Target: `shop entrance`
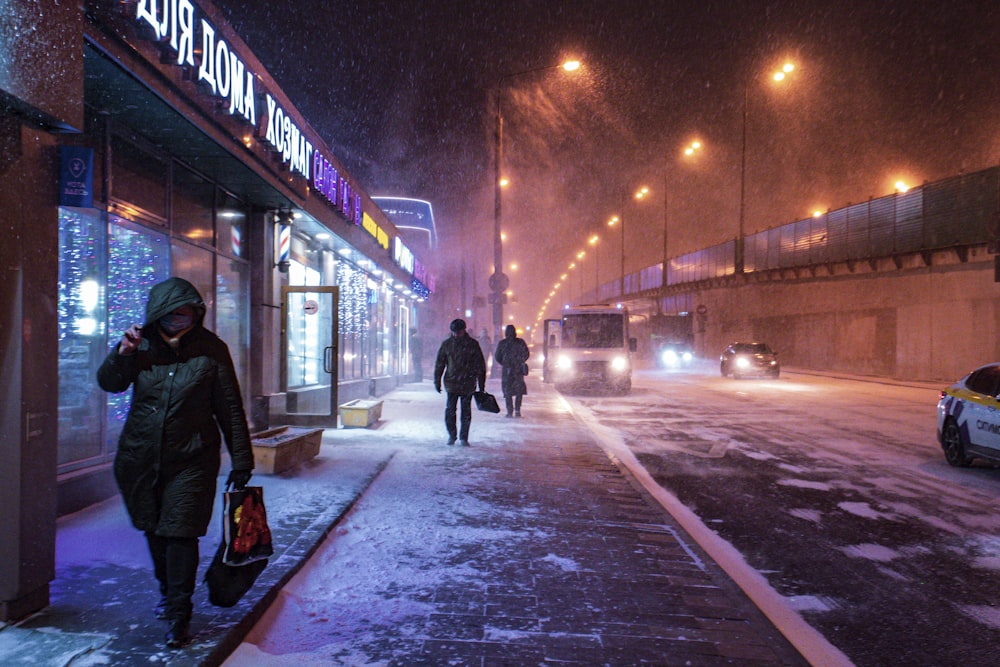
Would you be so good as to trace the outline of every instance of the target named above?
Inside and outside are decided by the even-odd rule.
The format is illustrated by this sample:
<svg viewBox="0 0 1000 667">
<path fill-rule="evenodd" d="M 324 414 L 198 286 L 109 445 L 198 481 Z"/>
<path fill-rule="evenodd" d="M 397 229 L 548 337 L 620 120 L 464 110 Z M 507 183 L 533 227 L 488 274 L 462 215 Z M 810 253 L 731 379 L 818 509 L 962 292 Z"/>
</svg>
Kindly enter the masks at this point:
<svg viewBox="0 0 1000 667">
<path fill-rule="evenodd" d="M 286 395 L 286 423 L 300 425 L 337 427 L 338 329 L 339 287 L 334 286 L 327 287 L 311 286 L 284 286 L 282 290 L 282 387 Z"/>
</svg>

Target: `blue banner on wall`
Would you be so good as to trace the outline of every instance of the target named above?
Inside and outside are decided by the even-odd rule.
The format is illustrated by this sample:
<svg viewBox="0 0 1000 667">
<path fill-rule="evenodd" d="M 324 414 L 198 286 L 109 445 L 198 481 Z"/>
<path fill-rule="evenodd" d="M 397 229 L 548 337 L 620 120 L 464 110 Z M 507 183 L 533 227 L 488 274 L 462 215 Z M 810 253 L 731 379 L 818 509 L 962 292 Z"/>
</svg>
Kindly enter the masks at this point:
<svg viewBox="0 0 1000 667">
<path fill-rule="evenodd" d="M 93 204 L 93 160 L 94 152 L 91 148 L 72 146 L 61 146 L 59 150 L 60 160 L 59 206 L 90 208 Z"/>
</svg>

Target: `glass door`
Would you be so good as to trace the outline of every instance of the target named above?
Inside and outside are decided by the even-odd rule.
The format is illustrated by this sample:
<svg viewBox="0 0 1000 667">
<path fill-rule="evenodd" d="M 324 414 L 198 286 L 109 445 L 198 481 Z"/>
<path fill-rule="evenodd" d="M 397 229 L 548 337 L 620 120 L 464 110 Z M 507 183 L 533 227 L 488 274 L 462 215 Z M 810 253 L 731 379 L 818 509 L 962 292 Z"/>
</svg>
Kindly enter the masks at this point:
<svg viewBox="0 0 1000 667">
<path fill-rule="evenodd" d="M 286 396 L 286 420 L 288 424 L 337 427 L 338 301 L 339 287 L 299 286 L 282 287 L 282 386 Z"/>
</svg>

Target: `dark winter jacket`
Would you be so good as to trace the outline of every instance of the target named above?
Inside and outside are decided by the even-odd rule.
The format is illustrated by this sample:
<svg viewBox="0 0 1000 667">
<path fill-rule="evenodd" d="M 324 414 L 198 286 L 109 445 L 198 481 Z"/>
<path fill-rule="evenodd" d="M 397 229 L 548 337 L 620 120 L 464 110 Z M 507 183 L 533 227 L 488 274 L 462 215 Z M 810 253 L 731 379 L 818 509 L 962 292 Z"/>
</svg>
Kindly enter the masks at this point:
<svg viewBox="0 0 1000 667">
<path fill-rule="evenodd" d="M 151 288 L 141 344 L 132 355 L 120 356 L 116 345 L 98 370 L 97 379 L 103 390 L 117 393 L 133 387 L 131 407 L 119 441 L 113 470 L 133 525 L 141 530 L 167 537 L 197 537 L 205 534 L 213 509 L 220 464 L 220 430 L 229 449 L 234 470 L 253 469 L 253 454 L 238 382 L 227 345 L 203 326 L 205 307 L 197 290 L 184 279 L 171 278 Z M 192 305 L 197 313 L 195 326 L 182 336 L 175 351 L 161 336 L 157 319 L 185 305 Z"/>
<path fill-rule="evenodd" d="M 435 388 L 440 390 L 443 381 L 445 390 L 449 393 L 469 395 L 485 387 L 486 375 L 486 367 L 484 357 L 478 341 L 467 334 L 452 336 L 442 342 L 437 354 L 433 378 Z"/>
<path fill-rule="evenodd" d="M 501 387 L 504 396 L 512 396 L 525 395 L 527 390 L 523 372 L 523 365 L 530 358 L 530 352 L 524 340 L 515 336 L 507 336 L 499 343 L 494 354 L 494 361 L 502 365 Z"/>
</svg>

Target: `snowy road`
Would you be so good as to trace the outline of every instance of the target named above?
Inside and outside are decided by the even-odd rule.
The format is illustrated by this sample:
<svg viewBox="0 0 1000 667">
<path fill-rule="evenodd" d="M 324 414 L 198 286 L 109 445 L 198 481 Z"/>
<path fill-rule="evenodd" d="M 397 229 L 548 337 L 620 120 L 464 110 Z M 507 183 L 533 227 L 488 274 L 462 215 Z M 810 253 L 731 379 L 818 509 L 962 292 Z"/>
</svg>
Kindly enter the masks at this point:
<svg viewBox="0 0 1000 667">
<path fill-rule="evenodd" d="M 651 475 L 737 550 L 829 640 L 859 665 L 996 665 L 993 647 L 1000 638 L 1000 469 L 978 463 L 971 470 L 949 468 L 935 439 L 937 390 L 931 385 L 909 386 L 785 373 L 780 380 L 737 380 L 720 378 L 714 365 L 686 372 L 650 371 L 639 374 L 629 397 L 572 396 L 570 405 L 618 432 Z"/>
</svg>

